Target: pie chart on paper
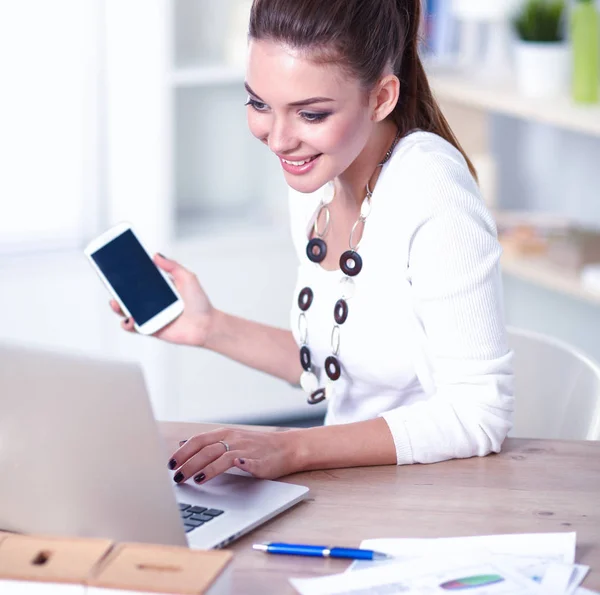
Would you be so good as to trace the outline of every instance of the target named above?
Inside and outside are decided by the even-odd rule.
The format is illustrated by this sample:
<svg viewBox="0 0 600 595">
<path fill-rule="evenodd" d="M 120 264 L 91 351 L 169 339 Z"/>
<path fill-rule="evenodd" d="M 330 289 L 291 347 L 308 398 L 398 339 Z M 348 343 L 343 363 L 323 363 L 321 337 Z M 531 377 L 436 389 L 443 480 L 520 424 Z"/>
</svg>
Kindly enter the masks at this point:
<svg viewBox="0 0 600 595">
<path fill-rule="evenodd" d="M 477 575 L 451 580 L 440 584 L 440 588 L 450 591 L 458 591 L 493 585 L 505 581 L 502 576 L 495 574 L 488 574 L 486 575 Z"/>
</svg>

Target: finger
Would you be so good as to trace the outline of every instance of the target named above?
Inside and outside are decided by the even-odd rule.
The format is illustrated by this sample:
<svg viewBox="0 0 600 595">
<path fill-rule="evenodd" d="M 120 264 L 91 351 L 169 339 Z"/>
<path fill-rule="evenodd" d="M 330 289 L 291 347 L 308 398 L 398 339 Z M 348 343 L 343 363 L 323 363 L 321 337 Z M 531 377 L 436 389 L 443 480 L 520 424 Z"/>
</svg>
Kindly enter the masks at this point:
<svg viewBox="0 0 600 595">
<path fill-rule="evenodd" d="M 218 463 L 217 468 L 223 470 L 213 474 L 211 477 L 228 469 L 233 466 L 233 460 L 236 455 L 224 450 L 221 443 L 208 445 L 179 468 L 173 478 L 176 483 L 182 483 L 193 477 L 196 483 L 201 483 L 206 479 L 207 475 L 206 469 L 214 469 L 214 465 Z"/>
<path fill-rule="evenodd" d="M 161 269 L 169 274 L 174 279 L 176 283 L 183 282 L 194 277 L 194 274 L 175 261 L 167 258 L 159 253 L 154 255 L 154 261 Z"/>
<path fill-rule="evenodd" d="M 213 462 L 203 466 L 193 476 L 194 483 L 199 484 L 204 483 L 225 472 L 234 466 L 234 461 L 239 453 L 227 452 L 225 454 L 220 456 L 215 460 Z"/>
<path fill-rule="evenodd" d="M 242 470 L 258 477 L 260 472 L 259 468 L 259 464 L 256 460 L 243 457 L 236 457 L 233 462 L 234 466 Z"/>
<path fill-rule="evenodd" d="M 180 443 L 180 447 L 172 456 L 168 463 L 169 468 L 174 469 L 179 468 L 206 446 L 217 443 L 220 440 L 226 440 L 225 436 L 227 432 L 224 427 L 210 431 L 195 435 L 184 442 Z"/>
<path fill-rule="evenodd" d="M 132 318 L 128 317 L 121 321 L 121 327 L 125 330 L 129 332 L 135 332 L 134 324 L 134 320 Z"/>
<path fill-rule="evenodd" d="M 109 303 L 111 308 L 115 313 L 123 316 L 124 314 L 117 301 L 113 299 L 111 299 Z"/>
</svg>

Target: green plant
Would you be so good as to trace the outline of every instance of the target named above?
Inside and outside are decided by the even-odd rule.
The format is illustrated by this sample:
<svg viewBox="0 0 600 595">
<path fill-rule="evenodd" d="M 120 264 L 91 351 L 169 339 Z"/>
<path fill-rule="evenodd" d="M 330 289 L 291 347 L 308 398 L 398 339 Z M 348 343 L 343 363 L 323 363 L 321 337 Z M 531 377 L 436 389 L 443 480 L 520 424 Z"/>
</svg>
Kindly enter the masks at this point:
<svg viewBox="0 0 600 595">
<path fill-rule="evenodd" d="M 518 35 L 521 40 L 531 42 L 558 42 L 563 41 L 564 37 L 563 16 L 565 9 L 565 4 L 564 0 L 526 0 L 525 4 L 513 20 L 513 24 Z"/>
</svg>

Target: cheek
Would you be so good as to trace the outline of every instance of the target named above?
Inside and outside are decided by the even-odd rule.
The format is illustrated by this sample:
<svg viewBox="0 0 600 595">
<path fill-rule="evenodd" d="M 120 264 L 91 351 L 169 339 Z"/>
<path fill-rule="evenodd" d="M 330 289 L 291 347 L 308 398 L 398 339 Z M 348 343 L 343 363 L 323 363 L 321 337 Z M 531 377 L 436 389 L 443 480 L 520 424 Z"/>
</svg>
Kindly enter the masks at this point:
<svg viewBox="0 0 600 595">
<path fill-rule="evenodd" d="M 248 127 L 252 135 L 256 137 L 257 139 L 262 140 L 268 135 L 268 128 L 266 119 L 263 115 L 259 114 L 253 110 L 248 110 L 247 115 L 247 119 Z"/>
<path fill-rule="evenodd" d="M 363 147 L 367 140 L 370 132 L 369 122 L 360 116 L 350 118 L 345 118 L 342 120 L 332 121 L 327 130 L 323 130 L 321 136 L 321 143 L 323 152 L 331 154 L 355 152 Z"/>
</svg>

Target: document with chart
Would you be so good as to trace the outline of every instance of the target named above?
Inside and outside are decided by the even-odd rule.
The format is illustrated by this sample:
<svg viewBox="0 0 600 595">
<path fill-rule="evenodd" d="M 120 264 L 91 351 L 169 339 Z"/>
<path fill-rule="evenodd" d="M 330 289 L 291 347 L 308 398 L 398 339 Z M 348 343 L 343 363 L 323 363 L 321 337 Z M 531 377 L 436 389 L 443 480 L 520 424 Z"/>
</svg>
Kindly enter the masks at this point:
<svg viewBox="0 0 600 595">
<path fill-rule="evenodd" d="M 387 563 L 379 567 L 375 566 L 366 569 L 311 579 L 290 579 L 291 584 L 302 595 L 450 595 L 464 593 L 466 589 L 470 595 L 544 595 L 540 585 L 515 571 L 489 558 L 478 558 L 477 554 L 464 552 L 460 557 L 426 558 L 393 564 Z"/>
</svg>

